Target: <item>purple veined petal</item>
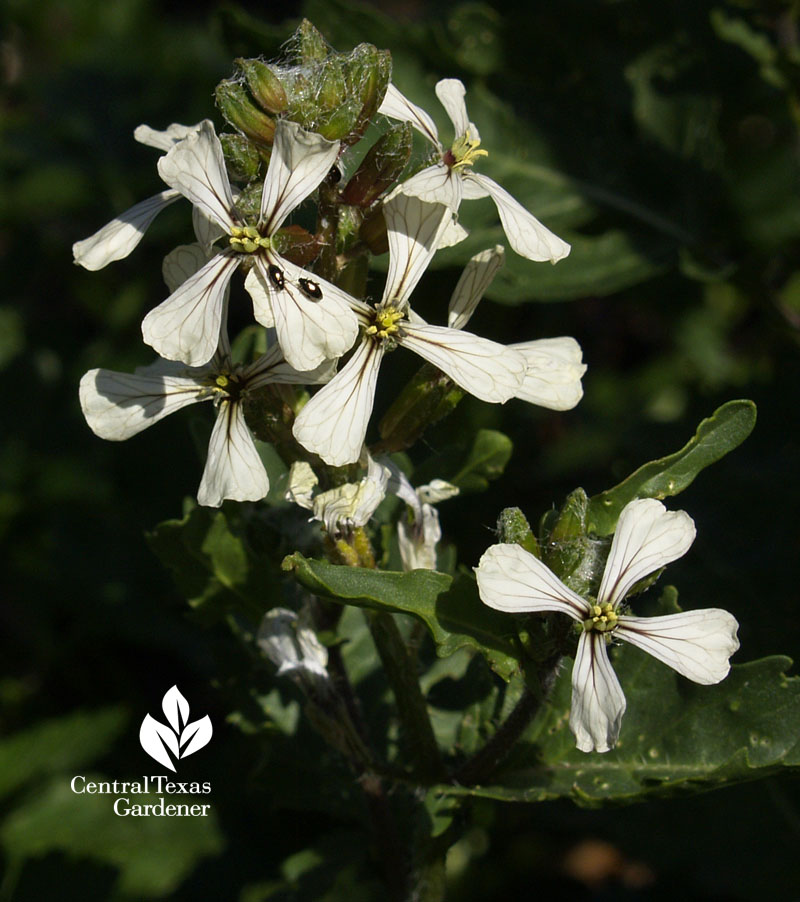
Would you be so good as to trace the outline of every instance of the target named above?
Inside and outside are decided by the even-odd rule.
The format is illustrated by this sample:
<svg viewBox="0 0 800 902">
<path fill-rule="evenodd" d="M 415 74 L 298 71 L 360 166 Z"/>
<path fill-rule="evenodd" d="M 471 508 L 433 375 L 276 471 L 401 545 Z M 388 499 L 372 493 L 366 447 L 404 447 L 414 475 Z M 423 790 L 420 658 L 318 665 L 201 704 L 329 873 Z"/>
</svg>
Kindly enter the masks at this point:
<svg viewBox="0 0 800 902">
<path fill-rule="evenodd" d="M 615 635 L 643 650 L 694 682 L 705 685 L 716 684 L 726 677 L 730 669 L 729 659 L 739 647 L 737 635 L 738 623 L 729 612 L 719 609 L 703 609 L 658 617 L 646 618 L 620 616 Z"/>
<path fill-rule="evenodd" d="M 377 378 L 385 347 L 367 339 L 359 344 L 343 369 L 304 406 L 294 423 L 293 433 L 298 442 L 334 467 L 356 462 L 360 456 L 373 406 Z"/>
<path fill-rule="evenodd" d="M 548 567 L 532 554 L 516 544 L 503 543 L 491 546 L 484 554 L 475 570 L 481 599 L 488 606 L 508 613 L 544 612 L 561 612 L 580 623 L 588 614 L 588 603 L 564 584 Z"/>
<path fill-rule="evenodd" d="M 267 495 L 270 486 L 267 474 L 244 418 L 241 404 L 227 401 L 220 404 L 209 444 L 207 460 L 198 492 L 198 503 L 203 506 L 220 507 L 224 500 L 247 501 L 259 501 Z"/>
<path fill-rule="evenodd" d="M 538 262 L 557 262 L 569 254 L 571 247 L 542 224 L 504 189 L 491 179 L 477 173 L 471 172 L 463 174 L 463 180 L 480 186 L 493 199 L 510 245 L 517 253 L 526 258 Z"/>
<path fill-rule="evenodd" d="M 263 188 L 259 222 L 268 236 L 274 234 L 291 212 L 316 189 L 336 162 L 341 142 L 328 140 L 316 133 L 305 131 L 297 123 L 285 119 L 277 121 L 272 152 Z"/>
<path fill-rule="evenodd" d="M 205 399 L 199 397 L 202 385 L 195 376 L 166 376 L 151 374 L 130 374 L 101 369 L 95 369 L 85 373 L 80 382 L 79 395 L 82 410 L 88 425 L 97 436 L 107 440 L 120 441 L 130 438 L 179 409 Z"/>
<path fill-rule="evenodd" d="M 176 759 L 180 756 L 177 737 L 173 731 L 147 714 L 141 724 L 139 737 L 141 746 L 148 755 L 168 769 L 175 772 L 175 767 L 170 757 L 168 750 L 172 752 Z"/>
<path fill-rule="evenodd" d="M 145 342 L 156 350 L 160 356 L 170 360 L 181 360 L 191 366 L 202 366 L 214 356 L 219 343 L 228 284 L 234 271 L 239 264 L 239 255 L 226 251 L 214 257 L 167 299 L 147 314 L 142 323 L 142 333 Z"/>
<path fill-rule="evenodd" d="M 453 125 L 455 139 L 465 135 L 470 128 L 470 124 L 465 102 L 466 89 L 460 79 L 441 79 L 436 85 L 435 91 L 438 98 L 445 110 Z"/>
<path fill-rule="evenodd" d="M 410 197 L 416 197 L 429 204 L 440 204 L 444 205 L 454 212 L 458 210 L 463 194 L 463 179 L 442 162 L 438 162 L 422 170 L 396 186 L 388 197 L 389 201 L 401 194 Z"/>
<path fill-rule="evenodd" d="M 397 340 L 399 344 L 413 351 L 444 372 L 463 389 L 478 398 L 491 403 L 503 403 L 516 395 L 523 383 L 526 371 L 526 361 L 519 352 L 487 339 L 476 336 L 471 333 L 438 326 L 405 322 Z"/>
<path fill-rule="evenodd" d="M 410 571 L 416 569 L 435 570 L 437 565 L 437 545 L 441 538 L 441 530 L 438 512 L 429 504 L 423 504 L 419 521 L 410 526 L 402 516 L 397 525 L 397 536 L 400 555 L 404 571 Z"/>
<path fill-rule="evenodd" d="M 572 674 L 572 696 L 569 725 L 576 739 L 577 749 L 586 752 L 606 752 L 613 748 L 619 735 L 622 717 L 626 708 L 626 701 L 621 687 L 609 659 L 605 640 L 602 634 L 591 631 L 583 632 L 580 638 Z"/>
<path fill-rule="evenodd" d="M 384 98 L 379 108 L 378 112 L 390 118 L 409 123 L 433 144 L 437 149 L 441 150 L 437 128 L 431 117 L 423 110 L 407 99 L 391 82 L 387 88 Z"/>
<path fill-rule="evenodd" d="M 449 210 L 444 206 L 425 202 L 416 197 L 394 194 L 384 205 L 384 215 L 386 220 L 389 249 L 389 266 L 382 301 L 398 307 L 403 306 L 430 262 L 438 246 L 439 239 L 448 222 Z"/>
<path fill-rule="evenodd" d="M 598 593 L 598 603 L 617 605 L 638 582 L 686 553 L 693 542 L 696 534 L 694 522 L 685 511 L 668 511 L 661 502 L 651 498 L 634 500 L 625 506 L 620 515 Z"/>
<path fill-rule="evenodd" d="M 566 410 L 574 408 L 583 396 L 581 379 L 587 368 L 582 362 L 582 351 L 577 341 L 569 336 L 549 339 L 542 339 L 509 345 L 525 357 L 527 365 L 524 382 L 516 397 L 529 403 L 555 410 Z"/>
<path fill-rule="evenodd" d="M 172 123 L 163 131 L 156 130 L 145 124 L 139 125 L 134 131 L 134 139 L 138 142 L 147 146 L 167 152 L 177 143 L 192 134 L 196 133 L 201 128 L 202 122 L 191 126 L 186 126 L 176 123 Z"/>
<path fill-rule="evenodd" d="M 271 299 L 271 289 L 268 281 L 268 277 L 261 266 L 253 265 L 245 277 L 244 287 L 252 299 L 254 316 L 257 322 L 266 328 L 273 328 L 275 323 Z"/>
<path fill-rule="evenodd" d="M 476 307 L 504 263 L 505 252 L 503 246 L 497 245 L 473 256 L 468 262 L 462 273 L 450 299 L 448 314 L 448 327 L 454 329 L 462 329 L 466 326 Z"/>
<path fill-rule="evenodd" d="M 167 692 L 162 701 L 162 709 L 169 723 L 176 735 L 180 733 L 183 725 L 187 722 L 190 709 L 189 703 L 179 690 L 175 684 Z"/>
<path fill-rule="evenodd" d="M 282 350 L 278 345 L 274 345 L 263 355 L 242 370 L 242 379 L 246 384 L 248 391 L 269 383 L 310 385 L 328 383 L 336 373 L 337 359 L 325 360 L 313 370 L 307 371 L 301 371 L 294 368 L 285 360 Z"/>
<path fill-rule="evenodd" d="M 171 187 L 177 190 L 214 220 L 228 234 L 236 224 L 235 208 L 221 145 L 211 122 L 205 119 L 197 131 L 176 144 L 169 152 L 158 160 L 158 171 L 164 181 Z"/>
<path fill-rule="evenodd" d="M 313 371 L 325 361 L 340 357 L 352 346 L 358 336 L 358 322 L 352 308 L 358 303 L 341 289 L 314 274 L 308 272 L 276 254 L 271 254 L 266 262 L 259 258 L 256 264 L 259 270 L 257 287 L 266 293 L 270 307 L 279 343 L 287 362 L 298 371 Z M 255 291 L 251 291 L 257 318 L 256 302 L 263 307 L 263 300 Z M 269 273 L 280 272 L 280 280 L 276 282 Z"/>
<path fill-rule="evenodd" d="M 197 243 L 201 245 L 208 260 L 213 254 L 212 247 L 216 241 L 228 234 L 202 207 L 192 206 L 192 223 Z"/>
<path fill-rule="evenodd" d="M 212 737 L 213 729 L 210 717 L 207 715 L 202 718 L 186 726 L 180 737 L 180 745 L 182 749 L 180 757 L 185 758 L 206 746 Z"/>
<path fill-rule="evenodd" d="M 74 243 L 72 249 L 75 262 L 90 271 L 96 271 L 115 261 L 127 257 L 140 242 L 146 230 L 157 215 L 165 208 L 180 198 L 180 192 L 173 190 L 165 190 L 135 205 L 111 221 L 90 237 Z"/>
<path fill-rule="evenodd" d="M 199 244 L 177 246 L 165 257 L 162 263 L 162 276 L 171 294 L 177 291 L 185 282 L 199 271 L 209 261 L 209 257 Z"/>
</svg>

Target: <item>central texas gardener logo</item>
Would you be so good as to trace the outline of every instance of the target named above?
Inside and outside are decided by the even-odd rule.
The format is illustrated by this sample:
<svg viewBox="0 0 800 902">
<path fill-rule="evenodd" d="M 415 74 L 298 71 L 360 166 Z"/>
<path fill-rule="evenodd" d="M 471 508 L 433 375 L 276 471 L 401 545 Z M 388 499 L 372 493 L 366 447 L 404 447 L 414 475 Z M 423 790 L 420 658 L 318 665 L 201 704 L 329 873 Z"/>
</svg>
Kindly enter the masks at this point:
<svg viewBox="0 0 800 902">
<path fill-rule="evenodd" d="M 189 703 L 175 685 L 167 691 L 162 701 L 162 709 L 169 725 L 165 725 L 147 714 L 141 724 L 139 738 L 144 751 L 161 764 L 173 771 L 176 770 L 173 760 L 184 758 L 203 748 L 210 741 L 213 731 L 209 715 L 189 723 Z"/>
</svg>

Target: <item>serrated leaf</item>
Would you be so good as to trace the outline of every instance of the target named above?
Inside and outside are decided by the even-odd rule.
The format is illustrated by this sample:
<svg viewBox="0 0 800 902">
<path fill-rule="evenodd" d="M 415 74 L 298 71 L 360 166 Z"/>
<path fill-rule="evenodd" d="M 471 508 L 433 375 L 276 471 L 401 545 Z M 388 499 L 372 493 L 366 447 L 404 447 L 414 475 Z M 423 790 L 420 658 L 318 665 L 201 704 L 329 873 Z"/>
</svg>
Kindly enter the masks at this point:
<svg viewBox="0 0 800 902">
<path fill-rule="evenodd" d="M 621 509 L 635 498 L 652 498 L 661 499 L 678 494 L 692 483 L 700 471 L 720 459 L 739 445 L 752 431 L 756 418 L 756 405 L 750 400 L 734 400 L 723 405 L 710 417 L 701 422 L 694 436 L 680 451 L 642 466 L 617 486 L 590 499 L 587 514 L 587 527 L 598 535 L 607 535 L 614 531 Z"/>
<path fill-rule="evenodd" d="M 410 615 L 421 621 L 429 630 L 437 647 L 438 657 L 446 657 L 462 647 L 472 648 L 484 654 L 493 668 L 506 679 L 518 668 L 511 638 L 514 628 L 513 621 L 489 609 L 480 602 L 474 580 L 461 574 L 455 578 L 435 571 L 417 570 L 405 573 L 339 566 L 323 561 L 309 560 L 299 553 L 286 557 L 283 564 L 308 591 L 345 603 L 376 610 Z"/>
</svg>

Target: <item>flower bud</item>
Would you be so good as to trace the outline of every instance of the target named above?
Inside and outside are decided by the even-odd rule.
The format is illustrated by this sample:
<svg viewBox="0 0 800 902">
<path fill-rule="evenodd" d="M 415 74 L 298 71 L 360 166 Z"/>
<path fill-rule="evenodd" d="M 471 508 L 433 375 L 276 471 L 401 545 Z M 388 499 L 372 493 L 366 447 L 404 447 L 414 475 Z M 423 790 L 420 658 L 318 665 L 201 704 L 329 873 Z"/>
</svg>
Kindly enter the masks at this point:
<svg viewBox="0 0 800 902">
<path fill-rule="evenodd" d="M 354 122 L 352 135 L 345 143 L 352 144 L 358 140 L 377 111 L 383 99 L 391 77 L 391 54 L 387 51 L 381 51 L 372 45 L 364 43 L 357 46 L 344 60 L 344 73 L 348 89 L 348 95 L 359 99 L 361 108 Z"/>
<path fill-rule="evenodd" d="M 229 178 L 235 182 L 249 182 L 257 176 L 262 160 L 257 148 L 249 139 L 241 135 L 227 134 L 221 134 L 219 138 L 222 146 Z"/>
<path fill-rule="evenodd" d="M 550 515 L 546 520 L 544 526 L 548 534 L 545 550 L 544 561 L 552 571 L 579 595 L 596 595 L 602 573 L 609 544 L 608 540 L 594 539 L 588 535 L 586 520 L 588 501 L 586 493 L 581 487 L 569 494 L 561 510 Z"/>
<path fill-rule="evenodd" d="M 216 88 L 215 95 L 217 104 L 226 120 L 240 132 L 257 143 L 271 145 L 273 140 L 275 129 L 275 121 L 253 104 L 243 86 L 235 82 L 229 81 L 223 81 Z"/>
<path fill-rule="evenodd" d="M 410 124 L 404 123 L 393 127 L 376 141 L 342 192 L 341 199 L 346 204 L 368 207 L 372 205 L 398 178 L 407 164 L 412 150 L 412 130 Z"/>
<path fill-rule="evenodd" d="M 502 510 L 497 522 L 498 542 L 503 543 L 513 543 L 517 544 L 537 557 L 541 556 L 536 538 L 533 534 L 527 519 L 519 507 L 513 507 Z"/>
<path fill-rule="evenodd" d="M 270 66 L 258 59 L 244 59 L 240 58 L 235 61 L 244 74 L 251 93 L 259 105 L 268 112 L 275 114 L 285 112 L 288 107 L 288 101 L 286 92 L 279 78 Z"/>
<path fill-rule="evenodd" d="M 301 65 L 306 65 L 324 60 L 329 55 L 329 46 L 321 32 L 307 19 L 303 19 L 293 37 L 296 44 Z"/>
</svg>

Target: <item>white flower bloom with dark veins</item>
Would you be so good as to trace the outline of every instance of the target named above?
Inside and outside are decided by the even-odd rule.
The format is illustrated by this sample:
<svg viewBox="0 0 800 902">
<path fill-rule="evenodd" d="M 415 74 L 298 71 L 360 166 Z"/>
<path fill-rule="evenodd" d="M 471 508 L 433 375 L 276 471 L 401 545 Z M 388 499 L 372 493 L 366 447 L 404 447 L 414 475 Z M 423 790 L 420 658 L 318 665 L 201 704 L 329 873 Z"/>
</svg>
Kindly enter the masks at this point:
<svg viewBox="0 0 800 902">
<path fill-rule="evenodd" d="M 569 254 L 570 246 L 544 226 L 503 188 L 491 179 L 472 170 L 479 157 L 489 155 L 486 150 L 480 148 L 480 136 L 475 125 L 469 120 L 464 99 L 466 91 L 459 79 L 443 79 L 436 84 L 436 93 L 454 127 L 455 139 L 448 149 L 441 144 L 435 124 L 426 112 L 408 100 L 393 84 L 389 85 L 379 111 L 388 117 L 410 123 L 433 145 L 438 156 L 435 162 L 398 185 L 395 190 L 427 201 L 445 204 L 453 211 L 457 211 L 462 199 L 476 199 L 489 196 L 494 202 L 511 247 L 523 257 L 539 262 L 548 261 L 555 263 Z"/>
<path fill-rule="evenodd" d="M 262 500 L 269 488 L 267 475 L 245 421 L 242 402 L 248 392 L 268 383 L 307 384 L 330 379 L 334 366 L 327 362 L 312 372 L 298 372 L 285 361 L 279 347 L 275 346 L 251 364 L 244 366 L 233 364 L 226 337 L 213 359 L 202 367 L 190 368 L 180 363 L 161 359 L 130 374 L 95 368 L 84 375 L 80 384 L 80 401 L 85 418 L 92 431 L 101 438 L 117 441 L 126 440 L 179 409 L 197 402 L 212 401 L 218 411 L 209 444 L 207 459 L 198 493 L 198 502 L 203 506 L 219 507 L 225 499 L 240 501 Z"/>
<path fill-rule="evenodd" d="M 408 298 L 436 249 L 441 232 L 447 225 L 449 211 L 440 204 L 425 203 L 418 198 L 399 194 L 385 203 L 390 258 L 386 284 L 381 302 L 374 308 L 362 302 L 351 302 L 361 325 L 360 338 L 350 359 L 333 380 L 315 395 L 303 408 L 295 421 L 293 432 L 299 443 L 335 467 L 358 461 L 372 410 L 379 367 L 385 353 L 399 346 L 406 347 L 446 373 L 461 388 L 484 401 L 504 403 L 521 388 L 526 369 L 525 359 L 522 354 L 497 343 L 462 331 L 426 324 L 408 306 Z"/>
<path fill-rule="evenodd" d="M 509 345 L 525 356 L 527 364 L 525 379 L 515 397 L 533 404 L 555 410 L 566 410 L 574 408 L 584 395 L 581 380 L 587 368 L 583 363 L 581 347 L 573 337 L 539 339 Z M 448 327 L 460 330 L 467 324 L 480 300 L 505 260 L 503 246 L 498 245 L 476 255 L 468 262 L 451 297 L 448 314 Z"/>
<path fill-rule="evenodd" d="M 73 246 L 74 261 L 88 270 L 96 271 L 117 260 L 127 257 L 140 242 L 146 230 L 157 215 L 181 196 L 179 191 L 170 189 L 157 194 L 135 205 L 111 221 L 90 237 L 77 242 Z M 197 131 L 200 125 L 190 126 L 172 124 L 164 131 L 157 131 L 146 125 L 139 125 L 134 132 L 134 138 L 141 143 L 167 152 L 177 143 Z"/>
<path fill-rule="evenodd" d="M 328 656 L 327 649 L 322 645 L 311 627 L 307 610 L 300 615 L 286 608 L 273 608 L 265 614 L 258 631 L 257 643 L 262 652 L 278 667 L 277 676 L 288 676 L 302 684 L 309 680 L 313 683 L 327 682 L 329 678 L 327 670 Z"/>
<path fill-rule="evenodd" d="M 211 122 L 204 121 L 196 133 L 175 146 L 159 163 L 159 172 L 166 183 L 185 197 L 228 238 L 228 245 L 145 317 L 142 325 L 143 339 L 163 357 L 193 366 L 204 365 L 214 354 L 220 334 L 224 293 L 234 270 L 242 264 L 248 271 L 244 286 L 252 297 L 255 319 L 266 327 L 274 326 L 287 361 L 298 370 L 311 370 L 327 359 L 339 357 L 353 344 L 359 328 L 345 292 L 280 256 L 276 234 L 290 212 L 314 191 L 336 161 L 340 144 L 303 130 L 295 123 L 282 119 L 276 126 L 273 149 L 263 187 L 260 213 L 256 223 L 248 224 L 237 210 L 225 167 L 222 149 Z"/>
<path fill-rule="evenodd" d="M 727 611 L 711 608 L 643 619 L 624 613 L 621 604 L 636 583 L 685 554 L 695 538 L 695 524 L 685 511 L 668 512 L 661 503 L 651 498 L 631 501 L 621 512 L 596 600 L 582 597 L 571 590 L 536 557 L 515 544 L 499 544 L 488 548 L 475 571 L 481 598 L 486 605 L 505 612 L 562 612 L 582 626 L 572 677 L 572 702 L 569 722 L 579 750 L 606 752 L 616 744 L 626 701 L 608 656 L 607 645 L 612 639 L 624 640 L 644 650 L 694 682 L 705 685 L 721 682 L 730 671 L 729 659 L 739 646 L 736 619 Z"/>
</svg>

